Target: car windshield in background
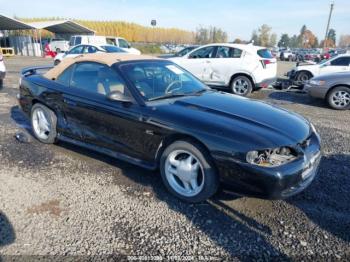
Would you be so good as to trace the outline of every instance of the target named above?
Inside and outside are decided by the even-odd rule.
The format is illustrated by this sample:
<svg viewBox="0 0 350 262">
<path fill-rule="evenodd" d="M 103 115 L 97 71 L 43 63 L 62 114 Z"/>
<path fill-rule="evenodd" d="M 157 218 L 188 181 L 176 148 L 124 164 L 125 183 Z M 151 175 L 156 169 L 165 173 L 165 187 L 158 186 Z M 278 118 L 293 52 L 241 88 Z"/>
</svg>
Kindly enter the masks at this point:
<svg viewBox="0 0 350 262">
<path fill-rule="evenodd" d="M 183 69 L 172 63 L 160 61 L 150 62 L 139 62 L 127 64 L 120 67 L 123 73 L 136 87 L 142 96 L 148 101 L 179 96 L 184 96 L 202 92 L 209 88 Z"/>
<path fill-rule="evenodd" d="M 106 50 L 107 53 L 117 53 L 121 52 L 122 53 L 126 53 L 125 51 L 120 48 L 119 48 L 115 46 L 111 46 L 105 45 L 107 46 L 100 46 L 105 50 Z"/>
<path fill-rule="evenodd" d="M 261 49 L 257 51 L 257 53 L 261 58 L 265 58 L 268 59 L 273 58 L 273 56 L 270 50 L 266 49 Z"/>
</svg>

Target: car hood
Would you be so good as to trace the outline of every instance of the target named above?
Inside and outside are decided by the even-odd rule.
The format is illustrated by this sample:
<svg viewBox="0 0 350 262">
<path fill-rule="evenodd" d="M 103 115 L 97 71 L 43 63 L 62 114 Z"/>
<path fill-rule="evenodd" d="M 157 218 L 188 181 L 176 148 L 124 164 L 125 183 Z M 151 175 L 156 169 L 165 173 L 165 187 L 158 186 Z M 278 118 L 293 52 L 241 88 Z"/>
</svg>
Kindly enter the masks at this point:
<svg viewBox="0 0 350 262">
<path fill-rule="evenodd" d="M 305 140 L 310 134 L 310 123 L 302 117 L 296 114 L 269 104 L 260 101 L 244 98 L 234 95 L 221 92 L 208 91 L 198 96 L 190 96 L 177 99 L 171 99 L 166 103 L 161 103 L 156 107 L 163 115 L 165 121 L 170 119 L 183 127 L 195 129 L 200 132 L 205 132 L 225 137 L 234 140 L 238 140 L 243 143 L 247 143 L 252 145 L 256 148 L 269 148 L 275 146 L 282 146 L 295 145 Z"/>
<path fill-rule="evenodd" d="M 332 81 L 340 81 L 345 83 L 343 84 L 349 84 L 350 82 L 350 73 L 348 72 L 336 72 L 338 73 L 334 73 L 324 74 L 320 76 L 314 77 L 313 80 L 317 80 Z"/>
</svg>

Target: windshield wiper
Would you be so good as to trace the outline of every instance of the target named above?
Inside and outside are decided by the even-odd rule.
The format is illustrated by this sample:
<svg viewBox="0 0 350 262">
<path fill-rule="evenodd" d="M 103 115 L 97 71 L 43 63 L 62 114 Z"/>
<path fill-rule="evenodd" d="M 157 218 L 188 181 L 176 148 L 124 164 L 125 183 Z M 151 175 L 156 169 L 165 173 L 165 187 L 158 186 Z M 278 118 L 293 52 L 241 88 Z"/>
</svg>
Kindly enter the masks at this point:
<svg viewBox="0 0 350 262">
<path fill-rule="evenodd" d="M 183 93 L 179 93 L 175 94 L 170 94 L 162 96 L 152 98 L 147 101 L 152 101 L 164 99 L 170 98 L 179 97 L 187 96 L 189 94 Z"/>
</svg>

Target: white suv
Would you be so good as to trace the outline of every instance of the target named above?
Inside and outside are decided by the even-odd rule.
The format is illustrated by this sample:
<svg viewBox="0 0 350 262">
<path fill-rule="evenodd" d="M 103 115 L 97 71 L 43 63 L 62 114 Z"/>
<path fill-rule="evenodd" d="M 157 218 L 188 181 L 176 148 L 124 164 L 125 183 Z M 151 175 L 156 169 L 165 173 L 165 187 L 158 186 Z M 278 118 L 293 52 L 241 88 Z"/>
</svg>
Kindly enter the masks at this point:
<svg viewBox="0 0 350 262">
<path fill-rule="evenodd" d="M 212 86 L 229 88 L 235 94 L 245 96 L 249 94 L 253 91 L 270 85 L 276 80 L 277 70 L 277 65 L 276 60 L 267 48 L 250 45 L 236 44 L 221 43 L 223 44 L 211 44 L 200 47 L 190 52 L 186 55 L 182 57 L 170 58 L 171 60 L 189 71 L 206 84 Z"/>
<path fill-rule="evenodd" d="M 3 84 L 3 79 L 5 78 L 6 72 L 6 68 L 4 63 L 2 54 L 0 52 L 0 89 L 2 88 Z"/>
</svg>

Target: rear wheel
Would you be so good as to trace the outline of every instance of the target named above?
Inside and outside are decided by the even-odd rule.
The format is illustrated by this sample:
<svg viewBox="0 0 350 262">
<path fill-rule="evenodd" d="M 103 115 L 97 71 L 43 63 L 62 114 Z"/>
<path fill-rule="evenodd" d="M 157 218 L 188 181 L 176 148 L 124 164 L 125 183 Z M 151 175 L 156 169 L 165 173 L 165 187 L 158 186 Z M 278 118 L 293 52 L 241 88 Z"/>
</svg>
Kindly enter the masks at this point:
<svg viewBox="0 0 350 262">
<path fill-rule="evenodd" d="M 55 66 L 59 64 L 60 62 L 60 60 L 55 60 L 54 63 Z"/>
<path fill-rule="evenodd" d="M 246 96 L 250 94 L 252 92 L 253 88 L 253 84 L 249 78 L 245 76 L 241 75 L 234 78 L 231 82 L 231 87 L 232 93 L 238 95 L 242 96 Z"/>
<path fill-rule="evenodd" d="M 32 108 L 31 113 L 31 123 L 33 132 L 35 136 L 40 142 L 48 144 L 54 143 L 56 141 L 57 133 L 56 128 L 57 118 L 53 111 L 48 108 L 40 103 L 36 103 Z"/>
<path fill-rule="evenodd" d="M 160 168 L 162 179 L 165 185 L 170 192 L 179 198 L 185 201 L 194 203 L 203 201 L 209 198 L 217 191 L 219 180 L 214 166 L 206 150 L 200 145 L 194 142 L 181 140 L 175 142 L 166 148 L 161 157 L 160 162 Z"/>
<path fill-rule="evenodd" d="M 61 51 L 60 47 L 59 49 L 58 47 L 56 50 L 56 53 L 60 53 Z"/>
<path fill-rule="evenodd" d="M 2 89 L 3 85 L 3 79 L 0 79 L 0 89 Z"/>
<path fill-rule="evenodd" d="M 338 110 L 342 110 L 349 109 L 350 107 L 350 88 L 343 86 L 339 86 L 330 91 L 330 92 L 327 97 L 327 101 L 329 106 L 334 109 Z"/>
</svg>

